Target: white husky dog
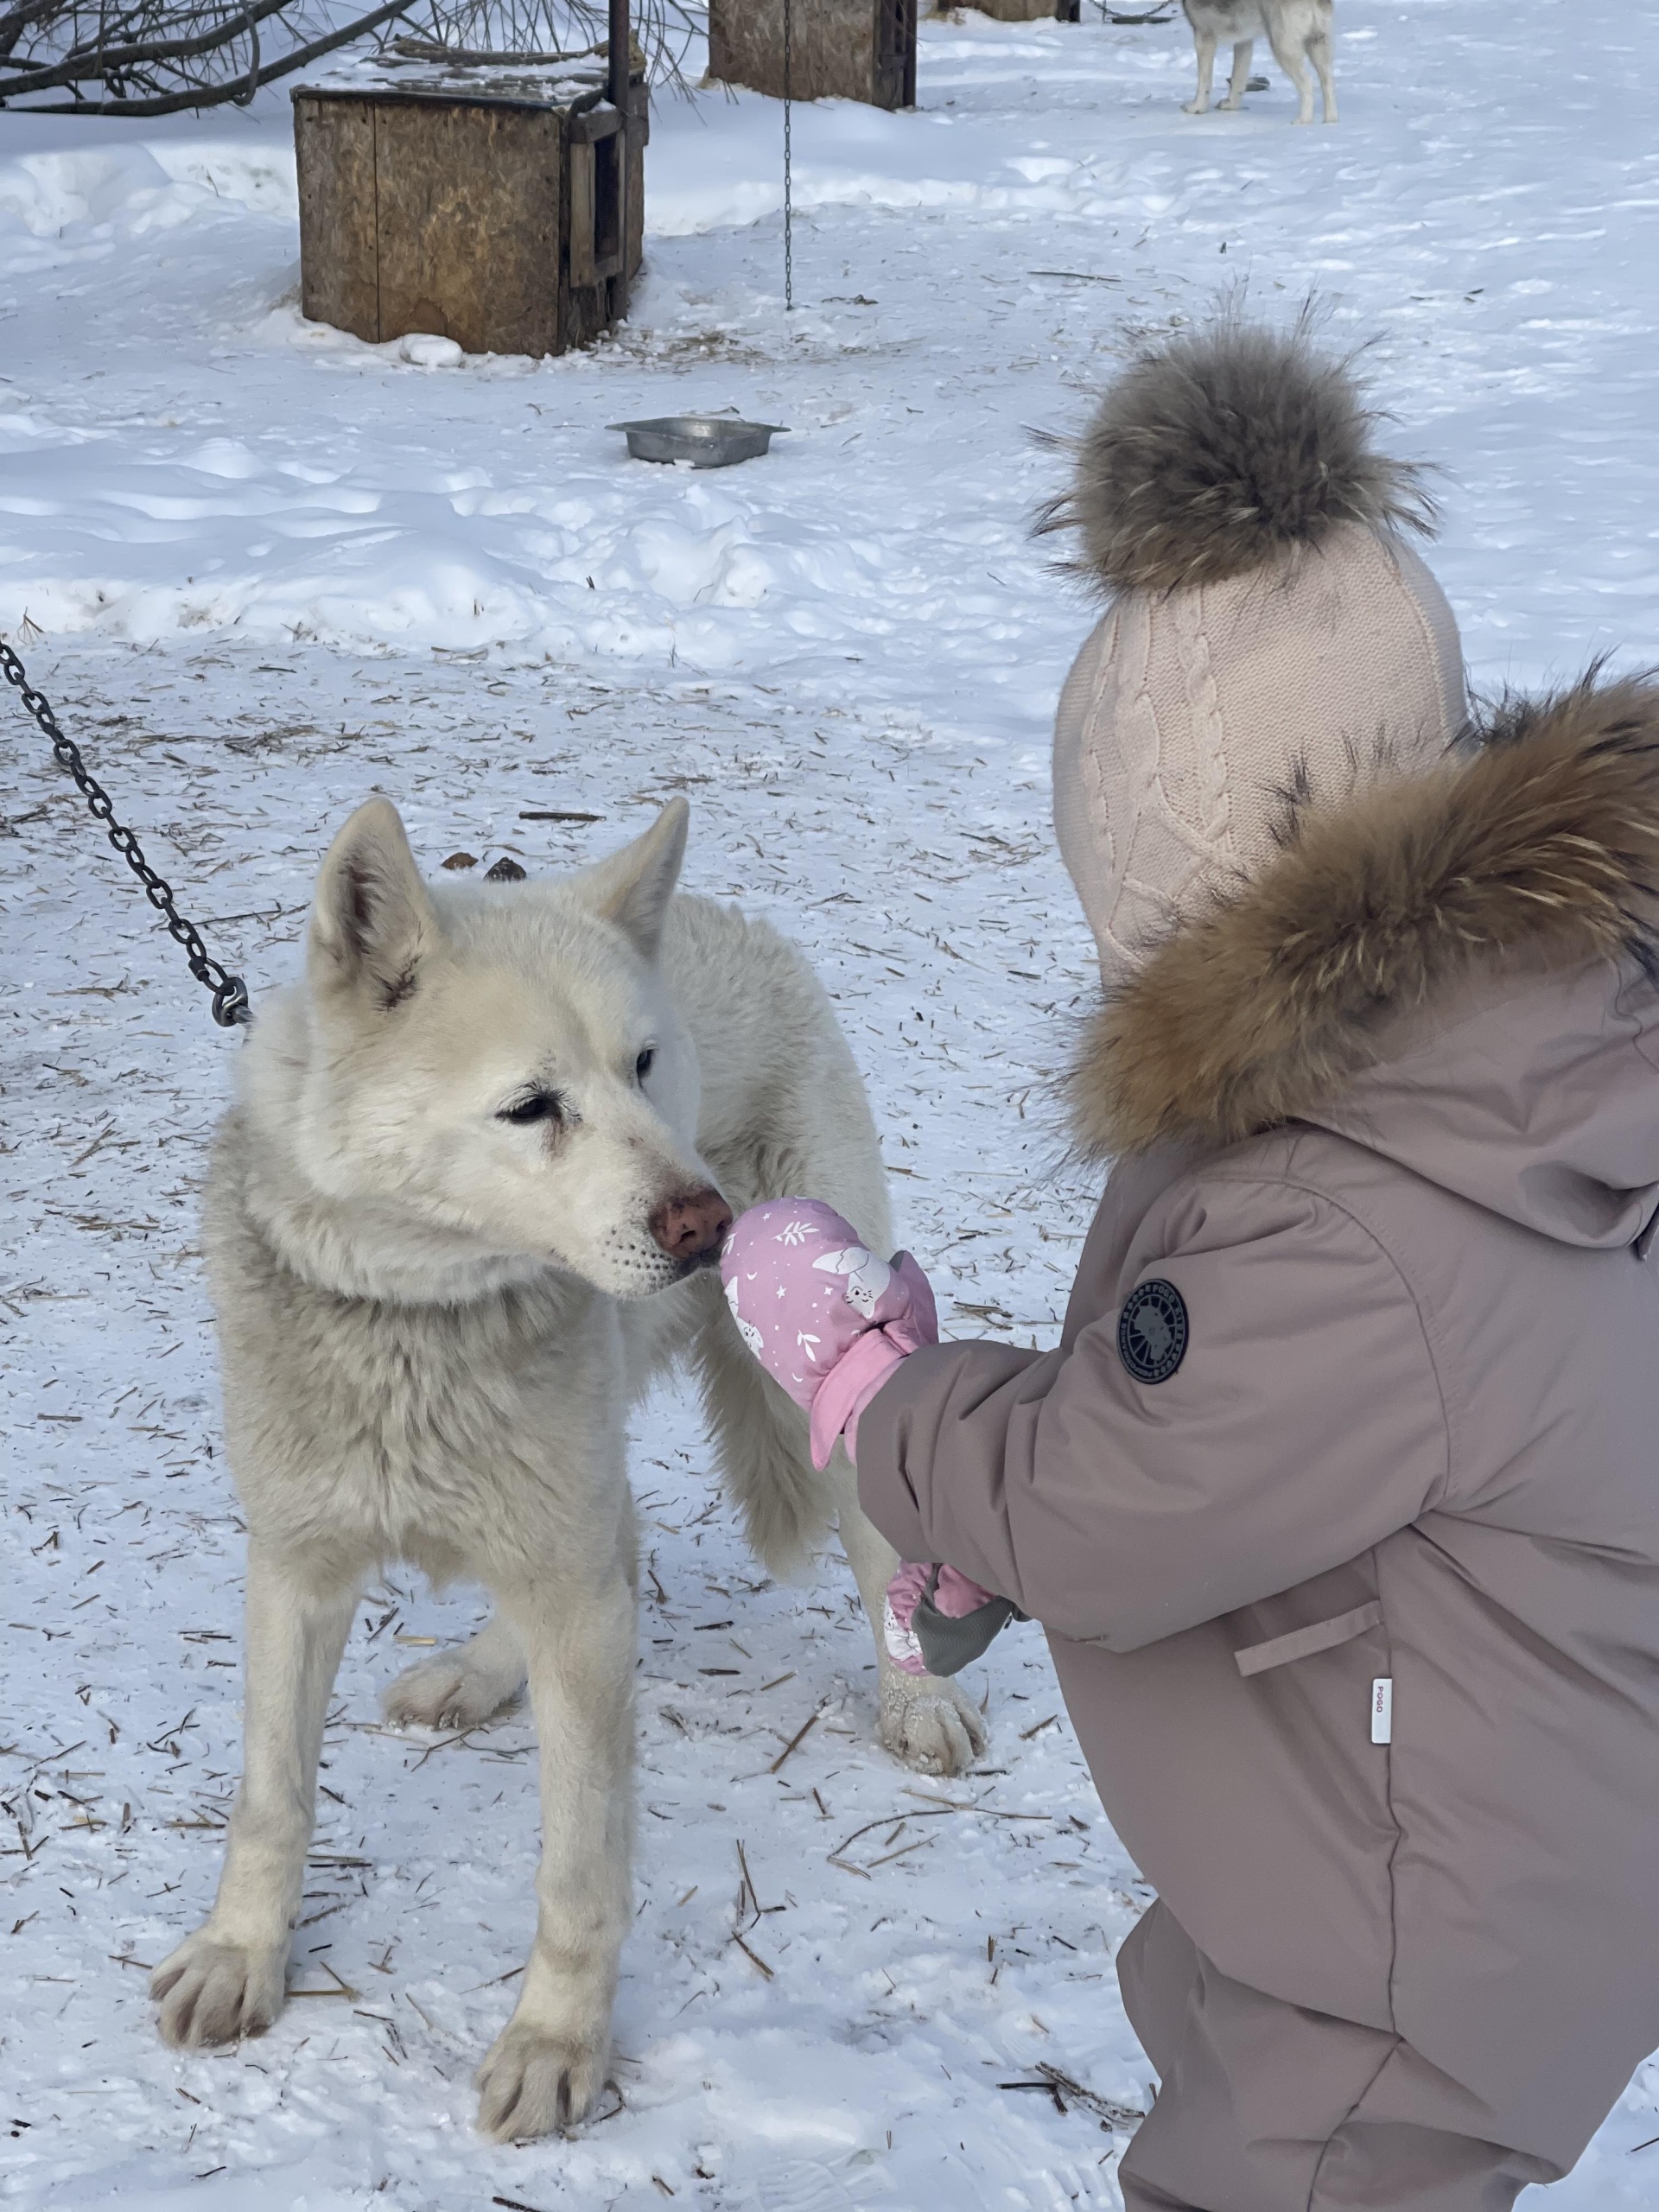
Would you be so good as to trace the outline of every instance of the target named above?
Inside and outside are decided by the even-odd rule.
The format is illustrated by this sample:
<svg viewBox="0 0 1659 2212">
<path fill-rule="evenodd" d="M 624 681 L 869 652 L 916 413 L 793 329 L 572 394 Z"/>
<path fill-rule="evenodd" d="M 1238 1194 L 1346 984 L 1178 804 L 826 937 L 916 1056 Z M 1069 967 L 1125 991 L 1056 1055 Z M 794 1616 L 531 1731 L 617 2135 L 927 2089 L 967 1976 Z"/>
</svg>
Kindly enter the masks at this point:
<svg viewBox="0 0 1659 2212">
<path fill-rule="evenodd" d="M 1204 114 L 1209 106 L 1217 43 L 1224 39 L 1234 46 L 1229 92 L 1219 106 L 1227 111 L 1239 109 L 1248 84 L 1253 39 L 1265 35 L 1276 60 L 1297 89 L 1300 104 L 1296 123 L 1307 125 L 1313 122 L 1313 76 L 1308 64 L 1318 73 L 1325 124 L 1338 120 L 1332 64 L 1332 0 L 1181 0 L 1195 40 L 1198 82 L 1194 99 L 1183 108 L 1189 114 Z"/>
<path fill-rule="evenodd" d="M 829 1199 L 882 1252 L 892 1243 L 875 1128 L 825 993 L 773 931 L 707 901 L 674 895 L 687 830 L 683 800 L 610 860 L 556 883 L 427 887 L 391 803 L 374 799 L 350 817 L 323 861 L 309 925 L 305 982 L 274 999 L 242 1054 L 239 1101 L 224 1121 L 209 1182 L 206 1241 L 219 1319 L 229 1456 L 248 1523 L 245 1772 L 213 1912 L 153 1975 L 163 2037 L 181 2046 L 217 2044 L 264 2030 L 279 2012 L 309 1836 L 325 1707 L 361 1588 L 391 1559 L 487 1586 L 498 1612 L 471 1645 L 410 1670 L 387 1695 L 396 1720 L 475 1726 L 528 1683 L 540 1744 L 543 1838 L 537 1928 L 516 2010 L 480 2069 L 480 2126 L 503 2140 L 579 2119 L 604 2083 L 619 1949 L 629 1922 L 636 1563 L 623 1424 L 647 1378 L 677 1356 L 695 1363 L 726 1479 L 765 1563 L 795 1568 L 834 1518 L 873 1623 L 895 1558 L 860 1513 L 844 1453 L 816 1475 L 803 1417 L 743 1349 L 712 1265 L 733 1208 L 801 1191 Z M 898 1755 L 932 1772 L 955 1772 L 983 1748 L 977 1716 L 948 1683 L 893 1669 L 877 1636 L 881 1734 Z"/>
</svg>

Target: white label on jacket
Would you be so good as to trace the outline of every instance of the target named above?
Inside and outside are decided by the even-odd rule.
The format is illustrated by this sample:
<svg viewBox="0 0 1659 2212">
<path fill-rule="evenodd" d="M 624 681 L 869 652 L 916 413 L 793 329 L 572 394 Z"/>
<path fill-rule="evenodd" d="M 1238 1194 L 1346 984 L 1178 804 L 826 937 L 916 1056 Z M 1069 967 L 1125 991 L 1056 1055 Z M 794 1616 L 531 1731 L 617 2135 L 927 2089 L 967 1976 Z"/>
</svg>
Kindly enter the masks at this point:
<svg viewBox="0 0 1659 2212">
<path fill-rule="evenodd" d="M 1375 1745 L 1389 1745 L 1392 1738 L 1392 1678 L 1374 1678 L 1371 1688 L 1370 1714 L 1370 1740 Z"/>
</svg>

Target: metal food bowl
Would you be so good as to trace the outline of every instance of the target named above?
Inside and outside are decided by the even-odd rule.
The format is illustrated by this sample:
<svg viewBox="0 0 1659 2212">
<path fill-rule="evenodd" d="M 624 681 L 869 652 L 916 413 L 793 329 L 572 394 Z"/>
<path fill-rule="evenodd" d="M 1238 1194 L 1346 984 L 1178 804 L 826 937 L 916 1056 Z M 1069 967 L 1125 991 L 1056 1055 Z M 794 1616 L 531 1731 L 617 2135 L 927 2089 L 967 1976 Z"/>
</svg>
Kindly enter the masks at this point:
<svg viewBox="0 0 1659 2212">
<path fill-rule="evenodd" d="M 730 416 L 683 415 L 612 424 L 610 428 L 626 433 L 630 456 L 655 462 L 688 461 L 696 469 L 729 466 L 767 453 L 772 435 L 786 433 L 785 426 L 752 423 Z"/>
</svg>

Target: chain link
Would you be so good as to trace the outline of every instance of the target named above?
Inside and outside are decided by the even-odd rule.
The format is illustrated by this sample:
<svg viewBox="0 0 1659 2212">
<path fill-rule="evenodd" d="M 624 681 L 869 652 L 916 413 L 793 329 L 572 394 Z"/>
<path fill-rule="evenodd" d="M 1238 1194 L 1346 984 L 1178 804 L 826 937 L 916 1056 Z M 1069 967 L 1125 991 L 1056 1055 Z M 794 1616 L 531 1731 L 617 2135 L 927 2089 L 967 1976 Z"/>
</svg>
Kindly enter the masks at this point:
<svg viewBox="0 0 1659 2212">
<path fill-rule="evenodd" d="M 71 774 L 93 817 L 105 825 L 107 838 L 143 885 L 147 899 L 163 920 L 169 935 L 184 950 L 192 976 L 211 992 L 213 1020 L 225 1028 L 250 1023 L 251 1016 L 246 983 L 209 956 L 195 926 L 179 913 L 170 886 L 148 864 L 136 835 L 115 818 L 113 802 L 87 768 L 78 745 L 62 732 L 49 701 L 30 684 L 20 658 L 4 641 L 0 639 L 0 673 L 19 693 L 23 705 L 50 743 L 56 760 Z"/>
</svg>

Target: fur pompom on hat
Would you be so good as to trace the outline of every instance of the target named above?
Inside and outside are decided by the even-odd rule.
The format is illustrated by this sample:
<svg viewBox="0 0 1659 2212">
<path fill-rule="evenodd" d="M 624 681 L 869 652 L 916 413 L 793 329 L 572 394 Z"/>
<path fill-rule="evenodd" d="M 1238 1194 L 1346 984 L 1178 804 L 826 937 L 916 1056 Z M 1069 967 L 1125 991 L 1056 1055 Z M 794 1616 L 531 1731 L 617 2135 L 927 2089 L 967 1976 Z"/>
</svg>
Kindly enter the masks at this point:
<svg viewBox="0 0 1659 2212">
<path fill-rule="evenodd" d="M 1230 315 L 1142 353 L 1108 391 L 1078 447 L 1074 483 L 1042 517 L 1042 527 L 1077 531 L 1084 567 L 1109 597 L 1108 610 L 1074 664 L 1062 696 L 1055 737 L 1055 810 L 1060 846 L 1096 935 L 1108 988 L 1123 985 L 1155 946 L 1272 858 L 1291 802 L 1304 809 L 1338 801 L 1379 775 L 1408 773 L 1442 758 L 1465 720 L 1465 685 L 1456 621 L 1435 581 L 1402 533 L 1433 527 L 1421 470 L 1376 449 L 1374 424 L 1347 360 L 1319 352 L 1306 315 L 1284 333 Z"/>
<path fill-rule="evenodd" d="M 1040 529 L 1079 531 L 1087 569 L 1107 589 L 1168 593 L 1257 570 L 1320 543 L 1337 524 L 1431 534 L 1435 513 L 1418 467 L 1380 454 L 1371 442 L 1376 416 L 1365 407 L 1347 361 L 1319 354 L 1306 314 L 1287 334 L 1229 319 L 1142 353 L 1107 392 L 1078 447 L 1075 481 L 1039 518 Z"/>
</svg>

